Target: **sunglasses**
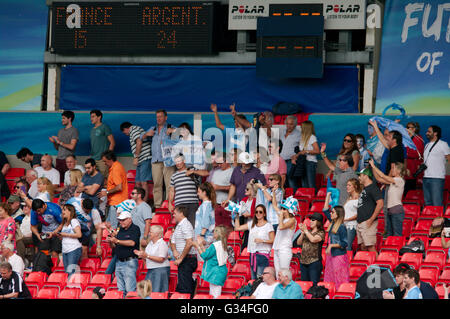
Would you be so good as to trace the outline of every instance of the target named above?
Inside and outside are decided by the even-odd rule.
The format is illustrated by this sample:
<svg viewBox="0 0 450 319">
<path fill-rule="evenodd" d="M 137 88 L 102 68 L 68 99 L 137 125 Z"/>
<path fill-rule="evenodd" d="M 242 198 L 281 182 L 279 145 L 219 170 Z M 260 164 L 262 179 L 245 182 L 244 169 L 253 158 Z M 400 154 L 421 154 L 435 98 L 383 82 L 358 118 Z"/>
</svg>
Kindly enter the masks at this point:
<svg viewBox="0 0 450 319">
<path fill-rule="evenodd" d="M 260 210 L 256 210 L 255 213 L 256 214 L 260 214 L 258 213 L 264 214 L 264 211 Z"/>
<path fill-rule="evenodd" d="M 348 161 L 345 159 L 339 159 L 339 161 L 344 162 Z"/>
<path fill-rule="evenodd" d="M 415 127 L 413 126 L 407 126 L 407 129 L 415 129 Z"/>
<path fill-rule="evenodd" d="M 345 139 L 342 141 L 350 143 L 353 142 L 351 139 Z"/>
</svg>

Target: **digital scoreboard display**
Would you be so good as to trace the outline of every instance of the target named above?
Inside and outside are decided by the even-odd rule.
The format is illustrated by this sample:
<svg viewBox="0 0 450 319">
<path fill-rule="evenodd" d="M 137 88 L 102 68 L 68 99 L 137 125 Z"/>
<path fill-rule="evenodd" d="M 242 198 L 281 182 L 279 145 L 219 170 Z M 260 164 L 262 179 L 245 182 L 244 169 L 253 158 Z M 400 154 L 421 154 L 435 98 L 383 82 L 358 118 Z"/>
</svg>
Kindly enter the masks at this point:
<svg viewBox="0 0 450 319">
<path fill-rule="evenodd" d="M 212 1 L 194 2 L 181 1 L 172 2 L 85 2 L 53 2 L 50 9 L 51 17 L 51 25 L 49 46 L 48 50 L 52 53 L 64 55 L 211 55 L 216 53 L 213 39 L 216 2 Z"/>
</svg>

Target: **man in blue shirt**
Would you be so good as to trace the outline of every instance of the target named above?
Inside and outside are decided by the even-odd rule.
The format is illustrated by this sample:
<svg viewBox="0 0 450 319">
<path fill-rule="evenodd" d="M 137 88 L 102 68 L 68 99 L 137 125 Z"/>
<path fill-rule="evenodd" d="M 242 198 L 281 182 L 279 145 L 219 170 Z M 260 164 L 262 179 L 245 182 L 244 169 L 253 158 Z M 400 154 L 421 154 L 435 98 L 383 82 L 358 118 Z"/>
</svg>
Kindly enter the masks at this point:
<svg viewBox="0 0 450 319">
<path fill-rule="evenodd" d="M 176 129 L 169 124 L 167 124 L 167 112 L 164 110 L 156 110 L 156 119 L 157 125 L 150 128 L 146 133 L 141 136 L 142 141 L 146 141 L 149 136 L 151 139 L 151 151 L 152 157 L 151 161 L 152 169 L 153 191 L 153 195 L 155 208 L 159 208 L 162 204 L 164 199 L 163 194 L 163 184 L 165 184 L 166 195 L 166 199 L 169 193 L 170 180 L 172 175 L 175 171 L 175 166 L 168 167 L 164 166 L 164 158 L 162 148 L 164 141 L 170 139 L 170 135 Z"/>
<path fill-rule="evenodd" d="M 278 273 L 278 279 L 280 284 L 275 287 L 274 292 L 272 298 L 275 299 L 304 299 L 304 297 L 301 286 L 292 280 L 292 272 L 288 269 L 280 269 Z"/>
<path fill-rule="evenodd" d="M 404 297 L 404 299 L 423 299 L 423 297 L 420 289 L 418 285 L 420 281 L 420 276 L 418 271 L 414 269 L 409 269 L 405 271 L 404 277 L 404 281 L 406 288 L 406 293 Z"/>
<path fill-rule="evenodd" d="M 34 199 L 32 202 L 32 208 L 30 218 L 31 230 L 33 234 L 33 241 L 34 245 L 42 250 L 50 250 L 52 257 L 58 258 L 59 253 L 61 253 L 61 241 L 54 233 L 62 221 L 61 213 L 62 213 L 60 206 L 51 202 L 45 202 L 40 199 Z M 45 234 L 44 238 L 41 237 Z"/>
</svg>

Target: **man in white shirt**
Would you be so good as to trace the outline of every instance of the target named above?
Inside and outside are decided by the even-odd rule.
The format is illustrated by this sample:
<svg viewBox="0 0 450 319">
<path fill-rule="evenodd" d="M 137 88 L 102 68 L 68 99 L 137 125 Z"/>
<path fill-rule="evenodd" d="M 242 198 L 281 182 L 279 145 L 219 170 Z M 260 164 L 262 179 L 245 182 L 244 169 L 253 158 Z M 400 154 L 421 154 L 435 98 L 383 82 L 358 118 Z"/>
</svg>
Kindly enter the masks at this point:
<svg viewBox="0 0 450 319">
<path fill-rule="evenodd" d="M 25 180 L 26 178 L 26 180 L 30 186 L 28 191 L 28 195 L 32 198 L 34 199 L 37 195 L 38 193 L 37 184 L 38 174 L 35 169 L 30 169 L 26 171 Z"/>
<path fill-rule="evenodd" d="M 233 168 L 221 155 L 216 157 L 215 161 L 219 165 L 219 169 L 215 170 L 210 180 L 210 182 L 216 192 L 216 201 L 219 205 L 224 201 L 226 201 L 228 197 L 228 192 L 230 188 L 231 183 L 230 182 L 231 176 L 233 172 Z"/>
<path fill-rule="evenodd" d="M 4 241 L 1 246 L 2 257 L 8 262 L 12 265 L 12 270 L 16 272 L 21 275 L 22 278 L 24 273 L 24 268 L 25 268 L 23 260 L 21 257 L 14 253 L 14 244 L 10 241 Z"/>
<path fill-rule="evenodd" d="M 251 297 L 251 299 L 272 299 L 273 292 L 276 286 L 279 284 L 276 279 L 275 269 L 272 267 L 266 267 L 264 270 L 263 275 L 262 273 L 263 282 L 259 284 L 255 291 L 253 293 Z"/>
<path fill-rule="evenodd" d="M 424 200 L 426 206 L 443 206 L 443 195 L 445 182 L 446 168 L 446 162 L 450 162 L 450 149 L 448 143 L 441 140 L 441 128 L 435 125 L 431 125 L 426 132 L 426 136 L 430 142 L 425 145 L 424 154 L 424 163 L 428 168 L 424 171 L 423 186 Z"/>
<path fill-rule="evenodd" d="M 295 151 L 295 147 L 299 146 L 301 138 L 301 130 L 297 129 L 297 117 L 293 115 L 289 115 L 285 121 L 286 127 L 284 130 L 282 127 L 282 132 L 280 132 L 280 139 L 283 144 L 282 150 L 279 155 L 285 160 L 287 168 L 287 179 L 286 177 L 288 187 L 293 188 L 294 194 L 297 189 L 298 185 L 297 178 L 293 177 L 290 177 L 290 171 L 292 167 L 292 163 L 291 161 L 293 156 L 296 155 Z"/>
<path fill-rule="evenodd" d="M 35 170 L 38 174 L 38 178 L 42 177 L 46 177 L 47 178 L 51 181 L 55 188 L 58 188 L 60 183 L 60 172 L 56 169 L 52 167 L 52 157 L 47 154 L 42 156 L 41 161 L 41 165 L 40 167 L 36 167 Z"/>
<path fill-rule="evenodd" d="M 85 168 L 81 165 L 77 164 L 77 161 L 75 155 L 68 155 L 66 158 L 66 162 L 67 170 L 64 175 L 64 184 L 65 186 L 69 186 L 71 184 L 70 179 L 70 171 L 74 169 L 78 169 L 79 170 L 84 174 L 85 172 Z"/>
</svg>

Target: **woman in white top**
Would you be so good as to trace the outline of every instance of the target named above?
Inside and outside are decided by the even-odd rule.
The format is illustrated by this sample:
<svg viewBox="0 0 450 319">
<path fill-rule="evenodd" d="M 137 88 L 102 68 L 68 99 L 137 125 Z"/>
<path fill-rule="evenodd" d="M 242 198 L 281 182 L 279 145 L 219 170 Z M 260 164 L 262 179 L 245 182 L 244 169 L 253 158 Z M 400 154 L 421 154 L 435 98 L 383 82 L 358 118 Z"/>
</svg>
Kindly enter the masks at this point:
<svg viewBox="0 0 450 319">
<path fill-rule="evenodd" d="M 404 163 L 396 162 L 390 172 L 389 176 L 385 175 L 382 171 L 377 168 L 372 159 L 369 162 L 372 168 L 375 177 L 377 181 L 388 186 L 387 195 L 387 213 L 385 213 L 386 219 L 385 230 L 386 228 L 386 236 L 402 236 L 403 230 L 403 222 L 405 214 L 402 202 L 402 198 L 404 191 L 405 182 L 404 177 L 406 173 L 406 169 Z"/>
<path fill-rule="evenodd" d="M 347 181 L 346 189 L 347 189 L 348 196 L 347 200 L 343 206 L 345 211 L 344 224 L 347 228 L 348 242 L 347 250 L 351 251 L 353 242 L 356 236 L 356 232 L 357 220 L 356 222 L 357 214 L 358 200 L 360 195 L 362 191 L 362 187 L 358 179 L 352 178 Z"/>
<path fill-rule="evenodd" d="M 272 201 L 274 208 L 277 212 L 279 222 L 273 245 L 274 253 L 274 265 L 277 276 L 280 269 L 289 269 L 292 256 L 293 237 L 295 232 L 297 221 L 296 223 L 295 215 L 297 211 L 298 205 L 295 199 L 290 198 L 280 204 L 279 208 L 277 202 L 274 191 Z M 289 205 L 289 203 L 293 203 L 293 205 Z"/>
<path fill-rule="evenodd" d="M 294 164 L 299 155 L 306 155 L 306 174 L 302 178 L 302 188 L 316 188 L 316 181 L 317 159 L 317 155 L 320 151 L 315 131 L 313 122 L 308 120 L 301 123 L 301 139 L 299 144 L 299 148 L 300 152 L 293 156 L 293 161 L 294 159 L 293 165 Z"/>
<path fill-rule="evenodd" d="M 45 202 L 51 202 L 53 198 L 54 193 L 54 189 L 53 185 L 49 179 L 45 177 L 41 177 L 37 179 L 37 192 L 36 196 L 32 199 L 28 197 L 26 193 L 21 190 L 18 191 L 18 193 L 21 198 L 26 204 L 27 206 L 31 207 L 32 201 L 34 199 L 38 198 Z"/>
<path fill-rule="evenodd" d="M 235 218 L 235 231 L 244 231 L 249 230 L 249 236 L 247 249 L 250 254 L 250 262 L 252 279 L 255 279 L 263 273 L 265 267 L 269 266 L 270 253 L 275 236 L 274 230 L 272 224 L 267 221 L 265 205 L 256 205 L 255 214 L 252 220 L 248 221 L 247 224 L 240 225 L 239 218 Z"/>
<path fill-rule="evenodd" d="M 76 217 L 76 211 L 73 205 L 69 204 L 65 204 L 62 209 L 62 223 L 54 233 L 61 239 L 62 247 L 62 253 L 63 261 L 65 272 L 69 274 L 69 277 L 76 272 L 78 264 L 82 254 L 82 245 L 79 240 L 82 236 L 81 227 L 79 222 Z"/>
<path fill-rule="evenodd" d="M 158 225 L 152 225 L 150 228 L 150 240 L 144 251 L 134 250 L 134 253 L 140 258 L 146 259 L 146 264 L 147 272 L 145 280 L 150 280 L 152 283 L 153 292 L 166 292 L 169 288 L 170 264 L 168 257 L 168 245 L 163 239 L 164 230 L 162 226 Z"/>
</svg>

